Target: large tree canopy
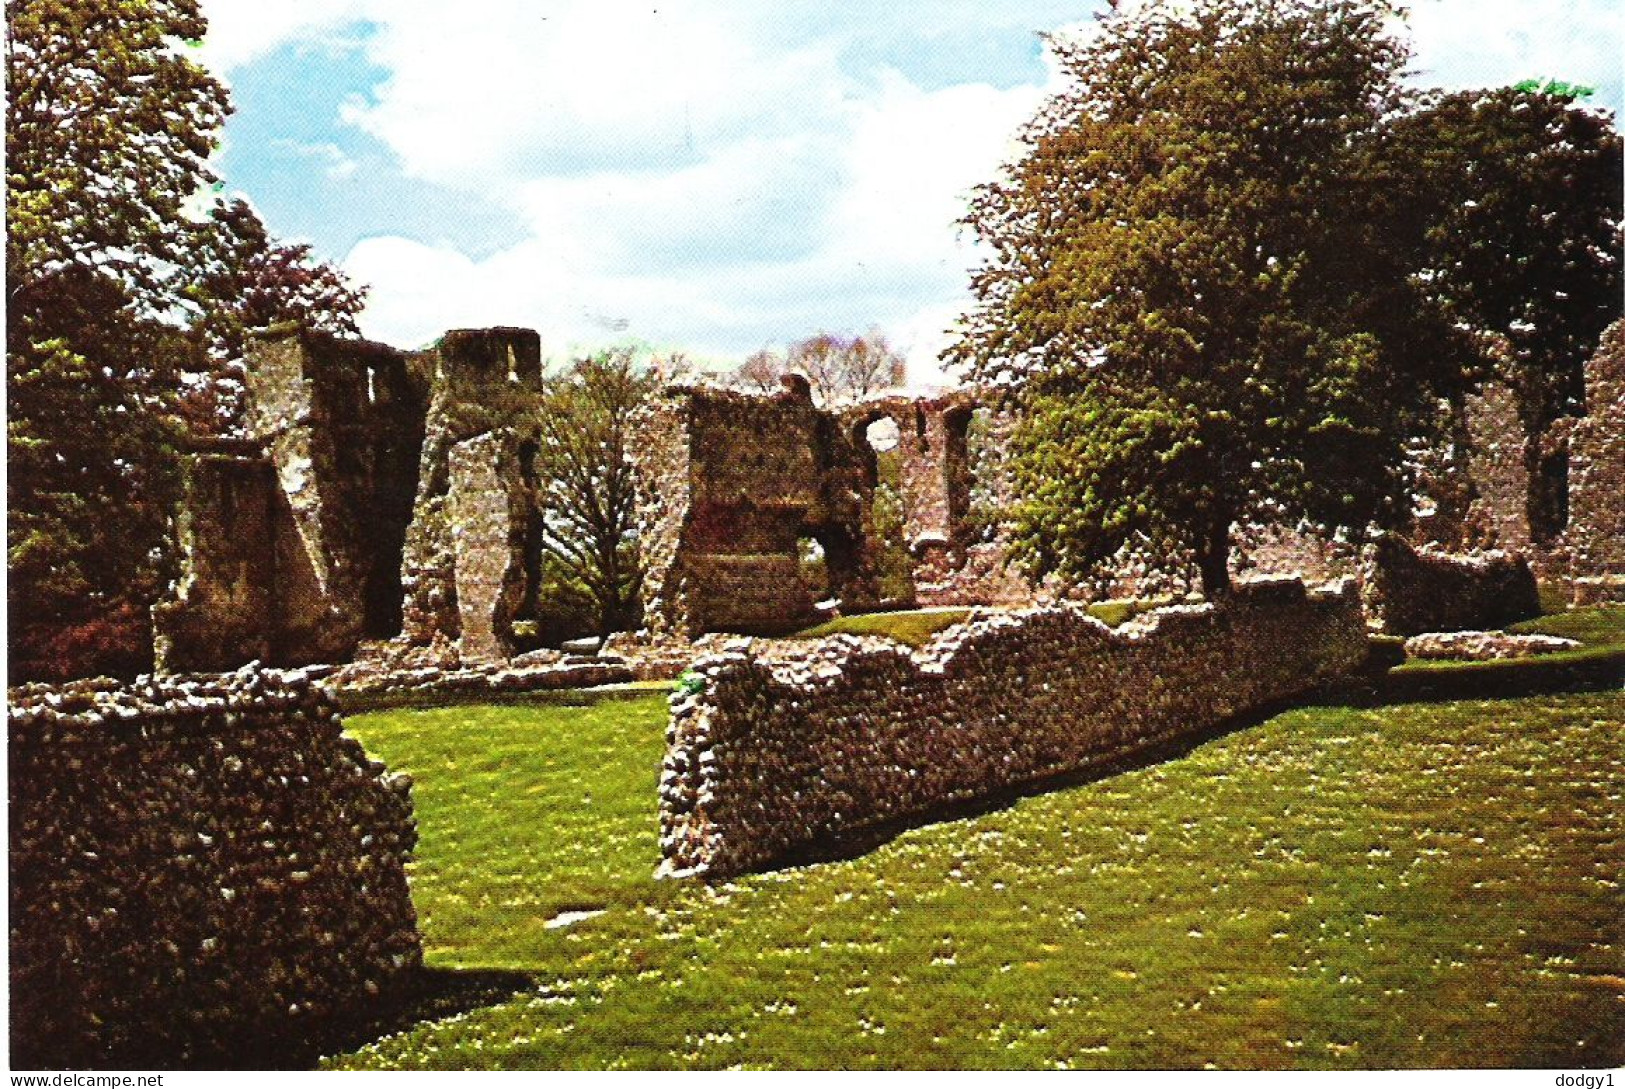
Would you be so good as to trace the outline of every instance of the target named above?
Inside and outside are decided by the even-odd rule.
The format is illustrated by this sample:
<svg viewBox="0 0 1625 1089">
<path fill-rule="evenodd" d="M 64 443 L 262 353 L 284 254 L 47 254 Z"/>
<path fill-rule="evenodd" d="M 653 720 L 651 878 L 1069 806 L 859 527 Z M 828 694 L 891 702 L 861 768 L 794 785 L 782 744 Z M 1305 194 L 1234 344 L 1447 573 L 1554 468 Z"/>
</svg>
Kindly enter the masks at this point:
<svg viewBox="0 0 1625 1089">
<path fill-rule="evenodd" d="M 1072 85 L 1046 103 L 1024 134 L 1025 154 L 1002 178 L 979 189 L 968 219 L 993 255 L 972 281 L 978 303 L 952 356 L 985 381 L 1021 380 L 1023 414 L 1014 436 L 1014 475 L 1023 500 L 1014 514 L 1014 551 L 1035 573 L 1085 579 L 1127 546 L 1194 559 L 1208 593 L 1226 591 L 1230 526 L 1240 519 L 1310 520 L 1329 528 L 1395 524 L 1407 514 L 1406 446 L 1437 416 L 1432 407 L 1473 374 L 1473 344 L 1416 268 L 1421 240 L 1409 226 L 1417 176 L 1389 158 L 1387 130 L 1406 105 L 1399 81 L 1408 50 L 1387 31 L 1388 6 L 1371 0 L 1203 0 L 1193 6 L 1156 3 L 1109 11 L 1087 39 L 1052 43 Z"/>
<path fill-rule="evenodd" d="M 1531 482 L 1527 515 L 1537 540 L 1553 536 L 1564 528 L 1566 474 L 1561 453 L 1542 440 L 1555 419 L 1581 410 L 1585 366 L 1608 325 L 1621 316 L 1621 180 L 1625 175 L 1620 136 L 1607 117 L 1581 107 L 1571 89 L 1521 85 L 1515 88 L 1432 96 L 1390 129 L 1390 159 L 1423 179 L 1409 190 L 1415 231 L 1423 238 L 1423 277 L 1453 306 L 1457 319 L 1504 345 L 1498 368 L 1517 393 L 1526 434 L 1525 454 Z"/>
<path fill-rule="evenodd" d="M 18 0 L 6 6 L 7 146 L 7 322 L 9 654 L 14 676 L 65 676 L 95 669 L 138 669 L 151 651 L 145 611 L 170 576 L 167 532 L 175 489 L 176 392 L 182 372 L 206 372 L 224 362 L 246 324 L 321 311 L 341 321 L 354 313 L 359 298 L 301 249 L 275 246 L 246 205 L 219 206 L 203 216 L 199 198 L 216 180 L 206 161 L 229 107 L 226 90 L 187 54 L 206 29 L 195 0 Z"/>
</svg>

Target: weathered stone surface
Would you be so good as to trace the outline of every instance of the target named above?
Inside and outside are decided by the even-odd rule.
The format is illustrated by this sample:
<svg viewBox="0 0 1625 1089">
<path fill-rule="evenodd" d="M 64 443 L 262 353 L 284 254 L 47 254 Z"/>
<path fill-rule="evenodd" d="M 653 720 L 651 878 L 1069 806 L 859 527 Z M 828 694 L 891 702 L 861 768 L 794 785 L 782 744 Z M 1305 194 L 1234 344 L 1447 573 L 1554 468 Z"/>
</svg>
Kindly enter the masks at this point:
<svg viewBox="0 0 1625 1089">
<path fill-rule="evenodd" d="M 523 449 L 534 437 L 543 381 L 539 335 L 531 329 L 505 328 L 450 331 L 432 348 L 416 357 L 432 385 L 412 516 L 400 561 L 404 594 L 400 632 L 411 644 L 428 645 L 438 638 L 460 641 L 465 617 L 459 598 L 459 573 L 487 585 L 506 584 L 515 561 L 522 573 L 524 538 L 532 499 L 525 494 Z M 491 535 L 492 523 L 483 521 L 479 541 L 502 550 L 500 558 L 476 559 L 458 544 L 462 531 L 452 506 L 454 449 L 484 435 L 491 438 L 464 449 L 458 460 L 460 511 L 474 517 L 476 460 L 484 456 L 490 463 L 478 476 L 489 485 L 494 478 L 506 496 L 511 533 Z M 512 620 L 511 604 L 492 610 L 494 601 L 478 606 L 497 626 L 496 644 L 510 637 L 501 625 Z M 491 656 L 494 637 L 477 632 L 470 647 L 477 658 Z M 494 498 L 481 518 L 497 516 Z M 492 577 L 486 566 L 503 572 Z"/>
<path fill-rule="evenodd" d="M 1529 657 L 1578 648 L 1580 644 L 1574 640 L 1538 634 L 1512 634 L 1502 631 L 1458 631 L 1425 633 L 1405 639 L 1404 649 L 1407 657 L 1426 659 L 1450 659 L 1491 660 Z"/>
<path fill-rule="evenodd" d="M 1407 636 L 1430 632 L 1496 628 L 1541 614 L 1538 589 L 1532 570 L 1521 556 L 1492 552 L 1476 556 L 1455 556 L 1429 551 L 1418 552 L 1398 536 L 1389 534 L 1367 548 L 1363 590 L 1366 606 L 1381 632 Z"/>
<path fill-rule="evenodd" d="M 694 664 L 695 683 L 674 696 L 661 787 L 662 872 L 721 876 L 763 867 L 798 847 L 1098 763 L 1161 740 L 1202 730 L 1228 717 L 1296 693 L 1360 664 L 1367 652 L 1364 618 L 1353 582 L 1308 594 L 1296 580 L 1243 586 L 1226 605 L 1172 606 L 1114 630 L 1072 605 L 991 615 L 948 630 L 914 655 L 890 642 L 838 636 L 794 650 L 781 643 L 766 655 L 753 643 L 735 644 Z"/>
<path fill-rule="evenodd" d="M 1566 533 L 1574 604 L 1581 605 L 1610 601 L 1625 602 L 1625 321 L 1617 322 L 1604 334 L 1599 350 L 1585 368 L 1587 414 L 1573 422 L 1568 433 L 1569 473 L 1569 525 Z"/>
<path fill-rule="evenodd" d="M 400 549 L 412 508 L 426 385 L 403 354 L 378 344 L 282 329 L 252 345 L 247 396 L 249 441 L 202 448 L 188 458 L 186 501 L 178 526 L 183 570 L 173 598 L 155 610 L 160 669 L 171 671 L 229 667 L 256 659 L 286 665 L 343 659 L 364 635 L 391 634 L 401 622 Z"/>
<path fill-rule="evenodd" d="M 524 591 L 524 553 L 531 498 L 517 471 L 517 457 L 502 436 L 487 434 L 455 445 L 451 453 L 446 505 L 453 543 L 455 580 L 460 629 L 459 650 L 464 663 L 506 660 L 511 649 L 512 621 Z"/>
<path fill-rule="evenodd" d="M 652 630 L 691 638 L 715 630 L 783 633 L 817 620 L 814 592 L 803 580 L 797 542 L 815 538 L 823 548 L 833 594 L 851 611 L 872 607 L 876 594 L 866 543 L 872 478 L 832 415 L 814 407 L 803 380 L 772 399 L 694 387 L 671 386 L 638 412 L 632 455 L 638 476 L 640 542 L 645 570 L 645 615 Z"/>
<path fill-rule="evenodd" d="M 277 1064 L 313 1022 L 362 1007 L 396 985 L 420 963 L 420 945 L 404 868 L 416 839 L 407 777 L 390 775 L 345 734 L 332 700 L 304 675 L 247 668 L 229 675 L 79 682 L 62 687 L 26 686 L 8 693 L 11 1053 L 18 1067 L 157 1067 Z"/>
</svg>

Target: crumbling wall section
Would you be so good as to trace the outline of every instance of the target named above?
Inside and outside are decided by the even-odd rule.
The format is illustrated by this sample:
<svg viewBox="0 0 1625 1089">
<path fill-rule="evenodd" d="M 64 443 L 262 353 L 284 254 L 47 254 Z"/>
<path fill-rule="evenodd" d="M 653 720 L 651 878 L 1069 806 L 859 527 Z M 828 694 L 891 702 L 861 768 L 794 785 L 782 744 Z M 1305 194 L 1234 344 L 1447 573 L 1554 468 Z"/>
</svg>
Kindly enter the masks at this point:
<svg viewBox="0 0 1625 1089">
<path fill-rule="evenodd" d="M 523 571 L 524 528 L 533 498 L 523 495 L 523 475 L 517 452 L 524 441 L 534 437 L 543 383 L 540 338 L 534 330 L 503 327 L 448 331 L 435 346 L 414 358 L 432 388 L 417 476 L 417 490 L 400 560 L 403 596 L 401 635 L 409 645 L 457 644 L 463 639 L 465 617 L 486 616 L 471 628 L 467 651 L 474 662 L 506 649 L 504 625 L 513 619 L 508 595 L 492 588 L 508 585 L 508 576 L 491 572 Z M 483 519 L 469 540 L 500 549 L 500 555 L 477 557 L 462 542 L 467 529 L 458 522 L 460 516 Z M 490 507 L 473 501 L 476 475 L 487 482 L 498 481 L 506 499 Z M 506 504 L 513 533 L 492 529 L 497 507 Z M 459 597 L 465 585 L 478 600 L 466 614 Z M 488 463 L 476 470 L 479 457 Z"/>
<path fill-rule="evenodd" d="M 407 777 L 390 775 L 347 736 L 331 699 L 299 673 L 245 670 L 234 674 L 22 687 L 8 693 L 11 1050 L 17 1067 L 281 1066 L 313 1025 L 364 1006 L 402 981 L 421 961 L 420 945 L 404 867 L 416 840 Z"/>
<path fill-rule="evenodd" d="M 277 516 L 274 470 L 251 444 L 236 452 L 223 449 L 195 453 L 182 459 L 183 501 L 176 527 L 177 544 L 184 562 L 172 597 L 155 607 L 156 660 L 162 668 L 179 661 L 200 669 L 228 669 L 249 660 L 270 660 L 277 623 L 269 622 L 282 609 L 272 559 L 276 552 Z"/>
<path fill-rule="evenodd" d="M 460 653 L 463 663 L 505 660 L 512 651 L 512 621 L 524 592 L 523 559 L 531 496 L 521 480 L 511 434 L 488 433 L 455 445 L 450 454 L 446 507 L 454 543 L 454 572 L 460 634 Z"/>
<path fill-rule="evenodd" d="M 1541 614 L 1536 576 L 1521 555 L 1493 552 L 1472 556 L 1457 556 L 1431 551 L 1417 551 L 1397 535 L 1389 534 L 1378 539 L 1365 551 L 1364 598 L 1378 630 L 1389 634 L 1410 636 L 1428 632 L 1494 629 Z"/>
<path fill-rule="evenodd" d="M 1569 469 L 1569 522 L 1567 533 L 1573 605 L 1585 605 L 1608 601 L 1625 602 L 1625 320 L 1610 326 L 1585 370 L 1587 415 L 1574 421 L 1568 431 Z"/>
<path fill-rule="evenodd" d="M 191 455 L 186 466 L 186 500 L 177 526 L 183 570 L 173 597 L 155 611 L 160 668 L 169 671 L 228 668 L 257 658 L 286 666 L 348 658 L 363 636 L 391 633 L 400 626 L 400 554 L 414 494 L 426 388 L 403 354 L 381 345 L 285 328 L 271 331 L 249 347 L 247 441 L 208 444 Z"/>
<path fill-rule="evenodd" d="M 805 580 L 797 543 L 811 537 L 823 548 L 832 591 L 850 611 L 872 607 L 876 594 L 867 544 L 872 484 L 854 446 L 831 415 L 814 407 L 804 379 L 791 377 L 784 392 L 771 398 L 697 387 L 671 386 L 638 412 L 632 456 L 639 486 L 639 520 L 645 576 L 645 614 L 653 631 L 693 638 L 711 630 L 771 634 L 793 630 L 817 620 L 814 590 Z"/>
<path fill-rule="evenodd" d="M 674 700 L 661 788 L 662 871 L 722 876 L 764 867 L 807 845 L 1098 764 L 1158 742 L 1199 732 L 1228 718 L 1295 694 L 1361 663 L 1368 650 L 1362 609 L 1352 583 L 1312 593 L 1293 580 L 1242 587 L 1225 605 L 1173 606 L 1114 630 L 1071 605 L 989 616 L 949 630 L 916 654 L 843 636 L 820 641 L 805 651 L 767 659 L 748 649 L 709 656 L 695 664 L 693 689 Z"/>
</svg>

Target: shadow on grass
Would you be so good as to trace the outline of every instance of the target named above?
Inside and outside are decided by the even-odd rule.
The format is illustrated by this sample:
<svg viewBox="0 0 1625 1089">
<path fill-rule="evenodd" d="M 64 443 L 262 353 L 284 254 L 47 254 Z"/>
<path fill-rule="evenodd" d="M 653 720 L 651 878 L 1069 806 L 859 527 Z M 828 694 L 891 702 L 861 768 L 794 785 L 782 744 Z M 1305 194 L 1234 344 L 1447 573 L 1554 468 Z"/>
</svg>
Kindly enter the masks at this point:
<svg viewBox="0 0 1625 1089">
<path fill-rule="evenodd" d="M 395 989 L 344 1012 L 314 1021 L 275 1017 L 238 1025 L 227 1038 L 181 1040 L 173 1034 L 158 1032 L 126 1041 L 113 1052 L 93 1052 L 75 1048 L 62 1039 L 46 1040 L 19 1037 L 18 1024 L 12 1024 L 12 1061 L 14 1069 L 283 1070 L 313 1069 L 323 1056 L 353 1051 L 386 1036 L 500 1002 L 537 985 L 532 976 L 515 971 L 419 969 Z"/>
<path fill-rule="evenodd" d="M 1553 656 L 1476 662 L 1434 663 L 1393 669 L 1365 671 L 1326 689 L 1309 702 L 1313 704 L 1370 707 L 1406 703 L 1515 698 L 1576 692 L 1617 690 L 1625 686 L 1625 650 L 1613 648 L 1589 648 L 1582 651 Z"/>
<path fill-rule="evenodd" d="M 1288 710 L 1305 705 L 1304 695 L 1271 703 L 1196 731 L 1152 740 L 1126 751 L 1116 752 L 1078 768 L 1017 783 L 988 794 L 940 806 L 796 848 L 754 872 L 771 872 L 810 864 L 855 859 L 887 843 L 906 831 L 942 822 L 980 816 L 1007 809 L 1023 799 L 1092 783 L 1178 759 L 1210 741 L 1259 725 Z M 734 875 L 721 875 L 706 880 L 725 880 Z"/>
<path fill-rule="evenodd" d="M 288 1064 L 291 1068 L 310 1068 L 323 1056 L 351 1052 L 387 1036 L 408 1030 L 422 1023 L 441 1020 L 502 1002 L 537 985 L 534 976 L 512 970 L 421 968 L 398 991 L 349 1016 L 332 1019 L 303 1041 L 299 1062 Z"/>
</svg>

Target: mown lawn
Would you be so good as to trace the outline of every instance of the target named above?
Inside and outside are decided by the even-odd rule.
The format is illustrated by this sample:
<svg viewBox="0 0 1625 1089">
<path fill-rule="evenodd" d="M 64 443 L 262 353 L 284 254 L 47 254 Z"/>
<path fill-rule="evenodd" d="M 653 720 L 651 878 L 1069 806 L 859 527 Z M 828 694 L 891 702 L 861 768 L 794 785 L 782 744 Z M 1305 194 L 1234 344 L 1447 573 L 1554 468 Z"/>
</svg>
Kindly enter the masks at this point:
<svg viewBox="0 0 1625 1089">
<path fill-rule="evenodd" d="M 1625 693 L 1603 693 L 1504 701 L 1299 709 L 1206 744 L 1179 760 L 1018 802 L 1005 810 L 911 830 L 862 858 L 755 876 L 719 886 L 656 881 L 655 791 L 666 713 L 659 698 L 586 707 L 469 708 L 356 716 L 349 725 L 373 753 L 413 775 L 422 840 L 413 885 L 431 967 L 517 969 L 534 983 L 511 1000 L 415 1028 L 329 1062 L 338 1067 L 1223 1067 L 1603 1066 L 1624 1060 L 1620 810 Z M 605 914 L 549 929 L 559 912 L 588 909 Z"/>
</svg>

